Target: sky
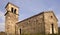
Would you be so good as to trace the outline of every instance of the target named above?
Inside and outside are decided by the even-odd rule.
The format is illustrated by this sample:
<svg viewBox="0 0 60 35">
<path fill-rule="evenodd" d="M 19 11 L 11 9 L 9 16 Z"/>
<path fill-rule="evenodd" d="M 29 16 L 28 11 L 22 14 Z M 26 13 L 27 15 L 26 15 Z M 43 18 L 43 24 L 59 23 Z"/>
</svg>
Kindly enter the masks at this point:
<svg viewBox="0 0 60 35">
<path fill-rule="evenodd" d="M 6 13 L 5 7 L 8 2 L 10 2 L 14 4 L 19 7 L 19 21 L 23 20 L 34 15 L 44 11 L 50 11 L 50 10 L 54 11 L 55 14 L 58 19 L 58 25 L 60 28 L 60 3 L 59 5 L 60 1 L 60 0 L 0 0 L 0 31 L 5 31 L 5 15 L 4 17 L 5 11 Z"/>
</svg>

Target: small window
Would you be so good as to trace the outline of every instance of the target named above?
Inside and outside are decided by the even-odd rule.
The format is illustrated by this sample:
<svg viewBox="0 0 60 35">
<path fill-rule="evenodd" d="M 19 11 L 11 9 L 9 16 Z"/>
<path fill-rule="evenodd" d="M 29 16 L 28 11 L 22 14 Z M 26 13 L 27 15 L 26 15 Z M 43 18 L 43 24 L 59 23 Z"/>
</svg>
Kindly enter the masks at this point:
<svg viewBox="0 0 60 35">
<path fill-rule="evenodd" d="M 12 6 L 11 11 L 13 14 L 13 8 Z"/>
<path fill-rule="evenodd" d="M 53 18 L 53 16 L 50 17 Z"/>
<path fill-rule="evenodd" d="M 36 19 L 36 22 L 38 22 L 38 19 Z"/>
<path fill-rule="evenodd" d="M 15 15 L 16 13 L 16 8 L 14 11 Z"/>
</svg>

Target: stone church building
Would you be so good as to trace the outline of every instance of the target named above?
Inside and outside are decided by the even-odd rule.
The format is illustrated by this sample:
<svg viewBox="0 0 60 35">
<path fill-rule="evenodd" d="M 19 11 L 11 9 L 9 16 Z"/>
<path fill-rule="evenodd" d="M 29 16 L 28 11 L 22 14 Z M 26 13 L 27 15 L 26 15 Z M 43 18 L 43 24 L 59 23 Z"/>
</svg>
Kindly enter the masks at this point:
<svg viewBox="0 0 60 35">
<path fill-rule="evenodd" d="M 29 34 L 53 34 L 51 33 L 57 34 L 58 32 L 58 22 L 57 24 L 58 20 L 53 12 L 54 11 L 50 11 L 42 12 L 40 13 L 35 15 L 23 20 L 18 22 L 19 12 L 19 7 L 18 7 L 15 5 L 9 2 L 8 2 L 6 6 L 5 7 L 6 11 L 5 16 L 5 33 L 8 35 L 16 35 Z"/>
</svg>

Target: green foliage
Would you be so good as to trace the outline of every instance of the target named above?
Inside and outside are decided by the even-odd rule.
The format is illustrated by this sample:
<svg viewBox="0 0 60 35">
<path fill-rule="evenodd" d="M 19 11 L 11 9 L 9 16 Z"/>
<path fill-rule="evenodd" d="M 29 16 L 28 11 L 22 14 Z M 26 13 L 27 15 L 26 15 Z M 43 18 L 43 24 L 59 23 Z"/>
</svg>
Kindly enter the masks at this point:
<svg viewBox="0 0 60 35">
<path fill-rule="evenodd" d="M 34 33 L 30 34 L 29 32 L 27 33 L 22 33 L 21 35 L 48 35 L 46 34 L 36 33 Z M 58 28 L 59 32 L 58 34 L 47 34 L 49 35 L 60 35 L 60 27 Z M 5 35 L 5 32 L 0 32 L 0 35 Z M 24 32 L 25 32 L 25 31 L 24 30 Z"/>
<path fill-rule="evenodd" d="M 25 33 L 21 34 L 22 35 L 43 35 L 45 34 L 35 33 L 29 34 L 31 33 L 23 34 Z"/>
<path fill-rule="evenodd" d="M 29 34 L 20 34 L 23 35 L 60 35 L 60 34 L 41 34 L 39 33 L 31 34 L 27 33 Z"/>
</svg>

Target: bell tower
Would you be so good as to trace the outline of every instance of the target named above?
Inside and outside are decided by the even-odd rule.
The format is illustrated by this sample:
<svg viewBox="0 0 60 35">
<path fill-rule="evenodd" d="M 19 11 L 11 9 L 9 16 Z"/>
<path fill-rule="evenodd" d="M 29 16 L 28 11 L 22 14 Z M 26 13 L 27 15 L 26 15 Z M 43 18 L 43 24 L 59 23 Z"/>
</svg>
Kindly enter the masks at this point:
<svg viewBox="0 0 60 35">
<path fill-rule="evenodd" d="M 5 18 L 5 31 L 7 35 L 15 35 L 15 30 L 16 32 L 15 27 L 16 22 L 17 24 L 18 18 L 18 7 L 15 5 L 9 2 L 8 2 L 5 8 L 6 9 Z"/>
</svg>

